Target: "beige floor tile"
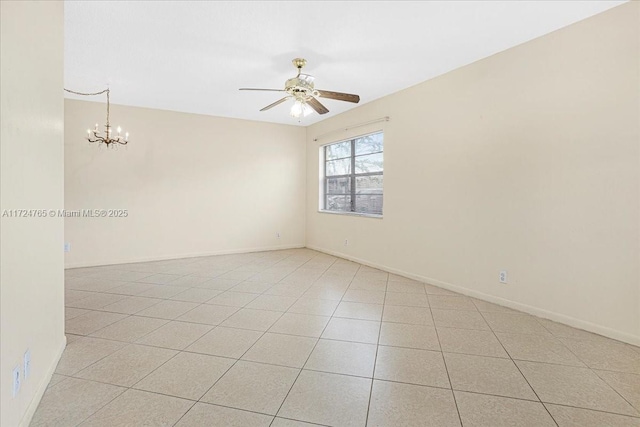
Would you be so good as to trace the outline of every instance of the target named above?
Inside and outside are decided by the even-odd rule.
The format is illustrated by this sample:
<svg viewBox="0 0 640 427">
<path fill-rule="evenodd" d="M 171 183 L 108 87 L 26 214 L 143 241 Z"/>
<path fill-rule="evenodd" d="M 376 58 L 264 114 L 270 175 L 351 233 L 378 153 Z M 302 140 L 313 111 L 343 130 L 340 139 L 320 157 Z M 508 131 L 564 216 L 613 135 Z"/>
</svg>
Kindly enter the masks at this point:
<svg viewBox="0 0 640 427">
<path fill-rule="evenodd" d="M 71 278 L 65 280 L 65 288 L 70 289 L 81 290 L 95 292 L 103 292 L 112 289 L 125 283 L 122 281 L 112 279 L 92 277 L 82 277 L 80 278 Z"/>
<path fill-rule="evenodd" d="M 218 305 L 236 307 L 244 307 L 259 296 L 259 294 L 248 293 L 227 291 L 220 294 L 207 301 L 207 304 L 211 304 Z"/>
<path fill-rule="evenodd" d="M 557 423 L 558 427 L 640 427 L 640 418 L 613 414 L 584 409 L 556 405 L 546 404 L 545 405 Z"/>
<path fill-rule="evenodd" d="M 274 283 L 244 281 L 246 282 L 240 283 L 232 288 L 231 291 L 238 292 L 247 293 L 262 294 L 274 287 Z"/>
<path fill-rule="evenodd" d="M 128 296 L 121 300 L 101 308 L 101 310 L 125 314 L 134 314 L 139 312 L 160 302 L 160 299 L 140 297 L 141 296 Z"/>
<path fill-rule="evenodd" d="M 373 373 L 376 355 L 376 345 L 342 341 L 320 339 L 304 367 L 306 369 L 342 374 L 360 376 L 371 378 Z"/>
<path fill-rule="evenodd" d="M 447 388 L 451 388 L 444 362 L 442 353 L 433 351 L 395 347 L 379 346 L 376 361 L 374 377 L 377 379 Z"/>
<path fill-rule="evenodd" d="M 387 292 L 385 299 L 385 305 L 411 306 L 412 307 L 429 307 L 429 303 L 426 294 L 415 294 L 407 293 L 391 292 Z"/>
<path fill-rule="evenodd" d="M 285 312 L 295 303 L 297 298 L 293 297 L 280 296 L 268 295 L 261 295 L 256 298 L 246 305 L 246 308 L 268 310 Z"/>
<path fill-rule="evenodd" d="M 278 414 L 282 417 L 319 424 L 337 426 L 364 426 L 366 421 L 368 402 L 372 380 L 368 379 L 306 370 L 301 372 Z"/>
<path fill-rule="evenodd" d="M 546 329 L 556 337 L 577 339 L 586 340 L 598 340 L 603 338 L 602 336 L 595 334 L 576 328 L 549 320 L 545 319 L 537 319 L 539 323 L 543 325 Z"/>
<path fill-rule="evenodd" d="M 460 426 L 459 418 L 452 392 L 448 390 L 409 384 L 404 384 L 375 380 L 373 386 L 367 426 L 376 427 L 416 426 L 433 427 L 451 427 Z"/>
<path fill-rule="evenodd" d="M 240 283 L 241 281 L 237 279 L 225 279 L 218 277 L 209 280 L 200 284 L 196 285 L 196 287 L 200 287 L 224 291 L 227 291 Z"/>
<path fill-rule="evenodd" d="M 319 425 L 315 424 L 307 423 L 299 421 L 282 418 L 276 417 L 270 427 L 316 427 Z"/>
<path fill-rule="evenodd" d="M 382 318 L 383 304 L 370 304 L 351 302 L 346 302 L 342 301 L 338 306 L 333 316 L 336 317 L 340 317 L 365 320 L 381 321 Z"/>
<path fill-rule="evenodd" d="M 234 328 L 247 329 L 261 331 L 267 331 L 284 313 L 272 311 L 247 309 L 240 309 L 240 310 L 231 316 L 222 323 L 221 326 Z"/>
<path fill-rule="evenodd" d="M 69 307 L 65 307 L 65 320 L 69 320 L 87 313 L 91 310 L 86 309 L 82 309 Z"/>
<path fill-rule="evenodd" d="M 69 307 L 87 309 L 90 310 L 97 310 L 108 305 L 124 299 L 127 296 L 115 294 L 103 293 L 92 292 L 91 295 L 86 296 L 86 297 L 71 301 L 72 302 L 65 304 Z"/>
<path fill-rule="evenodd" d="M 555 427 L 555 423 L 545 408 L 542 403 L 517 399 L 508 398 L 456 391 L 455 393 L 456 401 L 462 422 L 465 427 Z"/>
<path fill-rule="evenodd" d="M 65 288 L 65 293 L 64 298 L 65 302 L 65 306 L 68 307 L 70 303 L 72 303 L 91 296 L 94 294 L 91 292 L 76 290 Z"/>
<path fill-rule="evenodd" d="M 384 304 L 383 321 L 386 322 L 402 323 L 424 325 L 433 325 L 433 321 L 430 309 L 422 307 L 399 306 Z"/>
<path fill-rule="evenodd" d="M 240 329 L 217 327 L 206 334 L 189 346 L 186 350 L 194 352 L 233 358 L 238 359 L 262 336 L 262 332 Z"/>
<path fill-rule="evenodd" d="M 429 284 L 425 284 L 425 290 L 428 295 L 444 295 L 457 296 L 461 296 L 461 294 L 436 286 L 431 285 Z"/>
<path fill-rule="evenodd" d="M 177 321 L 170 321 L 156 330 L 138 340 L 137 343 L 152 346 L 178 350 L 183 350 L 210 331 L 213 327 L 209 325 L 189 323 Z"/>
<path fill-rule="evenodd" d="M 48 388 L 49 388 L 69 378 L 69 377 L 60 374 L 56 374 L 54 373 L 47 387 Z"/>
<path fill-rule="evenodd" d="M 477 311 L 456 310 L 446 309 L 438 309 L 432 307 L 431 310 L 435 325 L 438 327 L 443 327 L 467 329 L 483 330 L 490 331 L 489 325 L 485 321 L 482 315 Z"/>
<path fill-rule="evenodd" d="M 288 312 L 303 314 L 327 316 L 331 316 L 339 303 L 339 301 L 335 301 L 319 299 L 307 298 L 303 298 L 300 299 L 289 308 Z"/>
<path fill-rule="evenodd" d="M 198 306 L 199 304 L 195 303 L 169 300 L 164 300 L 159 303 L 137 313 L 140 316 L 152 317 L 172 320 L 177 318 L 189 311 Z"/>
<path fill-rule="evenodd" d="M 592 371 L 587 368 L 574 367 L 533 362 L 517 361 L 518 366 L 541 400 L 546 403 L 553 403 L 622 414 L 638 416 L 638 412 Z"/>
<path fill-rule="evenodd" d="M 140 279 L 136 280 L 137 282 L 154 284 L 163 285 L 167 285 L 181 277 L 183 275 L 172 274 L 160 273 L 158 274 L 149 275 Z"/>
<path fill-rule="evenodd" d="M 133 388 L 194 400 L 200 399 L 219 378 L 236 362 L 232 359 L 200 354 L 182 352 L 171 359 L 133 386 Z"/>
<path fill-rule="evenodd" d="M 185 415 L 176 425 L 176 427 L 201 427 L 205 426 L 210 427 L 266 427 L 273 426 L 272 421 L 274 417 L 266 415 L 204 403 L 198 402 Z"/>
<path fill-rule="evenodd" d="M 330 318 L 326 316 L 318 316 L 293 313 L 285 313 L 269 330 L 269 332 L 279 333 L 312 337 L 319 337 L 328 323 Z"/>
<path fill-rule="evenodd" d="M 604 338 L 595 340 L 580 340 L 568 338 L 560 338 L 559 340 L 566 346 L 581 360 L 588 366 L 594 369 L 598 369 L 640 374 L 640 352 L 635 351 L 631 346 L 614 340 Z"/>
<path fill-rule="evenodd" d="M 305 337 L 270 333 L 265 333 L 242 357 L 242 359 L 251 361 L 298 368 L 302 368 L 317 342 L 316 338 Z"/>
<path fill-rule="evenodd" d="M 121 341 L 133 342 L 153 331 L 159 328 L 168 322 L 167 320 L 134 316 L 129 316 L 95 332 L 91 336 Z"/>
<path fill-rule="evenodd" d="M 476 307 L 470 298 L 462 296 L 438 295 L 429 295 L 428 299 L 430 305 L 432 309 L 455 310 L 466 310 L 477 311 Z"/>
<path fill-rule="evenodd" d="M 374 304 L 383 304 L 385 299 L 385 292 L 379 291 L 357 290 L 353 290 L 351 289 L 346 291 L 341 301 Z"/>
<path fill-rule="evenodd" d="M 341 287 L 323 286 L 315 285 L 311 287 L 304 293 L 302 298 L 309 299 L 319 299 L 340 302 L 346 291 L 346 287 Z"/>
<path fill-rule="evenodd" d="M 310 286 L 306 285 L 296 285 L 285 283 L 280 283 L 273 286 L 264 292 L 265 295 L 270 295 L 291 297 L 298 298 L 302 296 L 306 292 Z"/>
<path fill-rule="evenodd" d="M 235 313 L 239 309 L 236 307 L 220 306 L 216 305 L 202 304 L 184 314 L 176 319 L 181 321 L 213 325 L 218 325 Z"/>
<path fill-rule="evenodd" d="M 380 339 L 379 344 L 382 345 L 431 350 L 440 350 L 440 348 L 436 332 L 435 327 L 422 325 L 414 325 L 395 323 L 391 323 L 383 322 L 380 334 Z"/>
<path fill-rule="evenodd" d="M 203 303 L 209 300 L 222 293 L 222 291 L 200 288 L 187 288 L 189 289 L 183 287 L 183 291 L 169 298 L 173 300 L 191 302 L 199 303 Z"/>
<path fill-rule="evenodd" d="M 91 311 L 85 314 L 66 321 L 65 322 L 65 332 L 78 335 L 88 335 L 116 322 L 123 319 L 128 316 L 123 314 L 97 311 Z"/>
<path fill-rule="evenodd" d="M 125 343 L 95 338 L 85 337 L 80 337 L 73 339 L 67 339 L 67 345 L 56 368 L 55 372 L 64 375 L 73 375 L 90 365 L 124 347 Z"/>
<path fill-rule="evenodd" d="M 548 335 L 549 333 L 536 319 L 535 317 L 525 314 L 517 314 L 498 312 L 484 312 L 483 316 L 494 332 L 518 333 L 525 334 L 539 334 Z"/>
<path fill-rule="evenodd" d="M 176 351 L 165 349 L 131 344 L 126 347 L 104 358 L 74 375 L 81 378 L 117 385 L 129 387 L 144 377 L 178 353 Z"/>
<path fill-rule="evenodd" d="M 513 359 L 576 366 L 585 366 L 572 352 L 557 339 L 550 335 L 513 334 L 497 332 L 496 335 L 507 351 Z"/>
<path fill-rule="evenodd" d="M 458 353 L 483 356 L 509 358 L 509 356 L 492 331 L 484 331 L 465 329 L 458 329 L 437 327 L 438 337 L 443 352 Z"/>
<path fill-rule="evenodd" d="M 506 359 L 445 353 L 445 359 L 450 379 L 454 390 L 466 391 L 532 400 L 539 400 L 512 360 Z"/>
<path fill-rule="evenodd" d="M 188 275 L 187 276 L 183 276 L 171 282 L 171 286 L 191 287 L 195 287 L 211 279 L 207 277 Z"/>
<path fill-rule="evenodd" d="M 173 426 L 193 405 L 192 401 L 136 390 L 127 390 L 83 423 L 82 427 L 123 427 L 144 426 L 165 427 Z"/>
<path fill-rule="evenodd" d="M 167 299 L 172 297 L 184 291 L 186 289 L 180 286 L 166 285 L 155 285 L 149 289 L 138 295 L 138 296 L 142 296 L 154 298 Z"/>
<path fill-rule="evenodd" d="M 500 305 L 491 303 L 486 301 L 480 300 L 473 298 L 471 299 L 476 307 L 480 312 L 495 312 L 514 313 L 518 313 L 517 311 Z"/>
<path fill-rule="evenodd" d="M 43 396 L 30 424 L 31 427 L 52 426 L 75 426 L 125 391 L 126 389 L 121 387 L 73 378 L 66 378 L 66 380 L 54 386 L 48 388 Z"/>
<path fill-rule="evenodd" d="M 123 282 L 124 284 L 108 290 L 103 292 L 107 293 L 111 293 L 115 294 L 135 296 L 139 294 L 155 287 L 155 285 L 142 283 L 127 282 Z"/>
<path fill-rule="evenodd" d="M 378 338 L 380 327 L 380 322 L 340 318 L 332 318 L 329 322 L 322 335 L 322 338 L 375 344 L 378 342 Z"/>
<path fill-rule="evenodd" d="M 640 375 L 625 373 L 608 371 L 596 370 L 596 374 L 615 390 L 632 405 L 638 410 L 640 411 Z"/>
<path fill-rule="evenodd" d="M 299 369 L 255 363 L 244 361 L 239 361 L 203 396 L 202 401 L 215 404 L 267 414 L 275 415 L 299 373 Z"/>
<path fill-rule="evenodd" d="M 349 290 L 359 290 L 376 291 L 380 291 L 384 292 L 387 288 L 387 282 L 383 280 L 368 280 L 358 279 L 352 281 L 349 285 Z"/>
<path fill-rule="evenodd" d="M 387 292 L 415 293 L 420 294 L 426 294 L 425 288 L 423 283 L 417 282 L 389 282 L 387 285 Z"/>
</svg>

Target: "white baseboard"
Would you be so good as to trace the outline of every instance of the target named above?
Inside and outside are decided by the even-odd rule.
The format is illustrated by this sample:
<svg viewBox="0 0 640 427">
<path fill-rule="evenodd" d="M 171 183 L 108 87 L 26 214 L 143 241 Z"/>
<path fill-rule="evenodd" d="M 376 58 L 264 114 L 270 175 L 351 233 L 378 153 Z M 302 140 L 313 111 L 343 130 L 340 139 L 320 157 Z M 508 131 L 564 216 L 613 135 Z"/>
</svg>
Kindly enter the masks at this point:
<svg viewBox="0 0 640 427">
<path fill-rule="evenodd" d="M 343 253 L 328 250 L 312 245 L 307 245 L 307 248 L 339 257 L 405 277 L 424 282 L 449 290 L 482 300 L 517 310 L 560 323 L 634 345 L 640 346 L 640 336 L 634 335 L 583 320 L 530 305 L 509 300 L 450 283 L 396 269 L 380 264 L 374 263 Z"/>
<path fill-rule="evenodd" d="M 61 357 L 66 347 L 66 336 L 63 335 L 63 340 L 52 363 L 48 368 L 43 379 L 41 381 L 19 424 L 20 427 L 28 427 L 49 384 Z"/>
<path fill-rule="evenodd" d="M 91 267 L 134 263 L 160 261 L 178 259 L 202 257 L 207 256 L 224 255 L 268 251 L 305 248 L 304 244 L 295 244 L 291 245 L 286 245 L 246 248 L 227 250 L 223 250 L 207 252 L 187 253 L 169 255 L 163 256 L 141 257 L 117 259 L 99 263 L 65 263 L 65 269 Z"/>
</svg>

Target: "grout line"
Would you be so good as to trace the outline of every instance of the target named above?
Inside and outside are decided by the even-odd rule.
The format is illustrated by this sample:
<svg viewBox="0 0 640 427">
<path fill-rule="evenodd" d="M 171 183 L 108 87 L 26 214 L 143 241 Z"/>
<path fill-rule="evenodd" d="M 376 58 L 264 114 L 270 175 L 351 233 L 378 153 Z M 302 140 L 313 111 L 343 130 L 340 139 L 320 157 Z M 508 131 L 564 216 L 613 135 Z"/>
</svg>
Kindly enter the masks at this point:
<svg viewBox="0 0 640 427">
<path fill-rule="evenodd" d="M 307 363 L 309 359 L 315 350 L 320 340 L 320 338 L 328 326 L 339 304 L 337 304 L 328 320 L 323 329 L 316 341 L 311 351 L 307 357 L 299 372 L 295 379 L 292 383 L 290 387 L 276 412 L 276 417 L 279 413 L 288 397 L 291 391 L 295 385 L 299 377 Z M 333 263 L 326 269 L 328 270 L 336 261 L 334 259 Z M 270 424 L 270 427 L 276 419 L 274 416 L 274 418 Z"/>
<path fill-rule="evenodd" d="M 486 319 L 482 313 L 479 313 L 488 325 L 493 334 L 509 357 L 509 359 L 516 368 L 529 387 L 535 395 L 540 403 L 542 403 L 542 401 L 534 388 L 526 377 L 523 373 L 519 366 L 515 362 L 511 356 L 511 355 L 504 346 L 505 345 L 501 342 L 493 328 Z M 558 423 L 549 411 L 547 407 L 543 403 L 542 405 L 548 414 L 556 425 L 559 426 Z"/>
<path fill-rule="evenodd" d="M 385 291 L 383 302 L 383 310 L 379 327 L 374 358 L 374 368 L 372 374 L 371 384 L 370 388 L 365 421 L 365 427 L 369 422 L 369 417 L 371 406 L 371 402 L 373 393 L 373 389 L 375 382 L 375 373 L 377 365 L 378 353 L 380 346 L 381 329 L 383 324 L 382 320 L 384 317 L 384 304 L 386 301 L 387 294 L 389 273 L 387 273 L 387 280 L 385 286 Z"/>
</svg>

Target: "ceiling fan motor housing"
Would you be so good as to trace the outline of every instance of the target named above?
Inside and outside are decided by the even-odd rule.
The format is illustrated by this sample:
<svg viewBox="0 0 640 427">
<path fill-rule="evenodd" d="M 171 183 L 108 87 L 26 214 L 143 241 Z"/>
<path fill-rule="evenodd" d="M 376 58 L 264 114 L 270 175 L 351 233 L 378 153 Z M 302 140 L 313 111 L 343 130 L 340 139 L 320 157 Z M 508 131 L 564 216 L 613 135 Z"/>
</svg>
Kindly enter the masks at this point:
<svg viewBox="0 0 640 427">
<path fill-rule="evenodd" d="M 317 97 L 320 94 L 314 88 L 313 76 L 308 75 L 304 74 L 300 74 L 293 78 L 287 80 L 285 84 L 285 91 L 290 95 L 301 101 L 305 101 L 315 96 Z"/>
</svg>

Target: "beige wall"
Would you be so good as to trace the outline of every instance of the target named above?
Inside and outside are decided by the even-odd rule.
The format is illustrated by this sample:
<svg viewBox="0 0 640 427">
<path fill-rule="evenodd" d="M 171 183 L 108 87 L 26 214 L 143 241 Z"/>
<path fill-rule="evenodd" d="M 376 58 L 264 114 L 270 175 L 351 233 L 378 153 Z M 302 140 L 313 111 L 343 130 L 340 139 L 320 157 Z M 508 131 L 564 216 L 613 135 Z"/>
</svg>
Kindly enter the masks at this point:
<svg viewBox="0 0 640 427">
<path fill-rule="evenodd" d="M 63 1 L 34 2 L 0 1 L 0 50 L 0 102 L 0 211 L 16 209 L 63 209 L 63 133 L 64 109 L 62 92 L 63 82 Z M 64 346 L 63 218 L 12 218 L 5 216 L 0 219 L 0 333 L 1 339 L 0 362 L 0 424 L 8 427 L 28 424 L 47 385 Z M 27 379 L 22 378 L 22 385 L 17 398 L 12 398 L 12 371 L 15 366 L 22 366 L 23 354 L 28 348 L 31 353 L 31 376 Z"/>
<path fill-rule="evenodd" d="M 362 261 L 467 293 L 631 342 L 640 343 L 640 212 L 639 3 L 632 2 L 496 55 L 324 121 L 307 128 L 307 246 Z M 385 202 L 383 220 L 318 213 L 318 145 L 381 128 L 385 131 Z M 336 133 L 313 142 L 317 135 L 384 116 L 391 116 L 391 122 Z M 508 269 L 509 285 L 499 284 L 498 273 Z"/>
<path fill-rule="evenodd" d="M 105 121 L 106 104 L 96 102 L 65 100 L 65 206 L 66 210 L 85 209 L 128 209 L 128 218 L 66 218 L 65 223 L 65 241 L 71 243 L 71 251 L 66 254 L 66 267 L 118 263 L 242 251 L 304 246 L 305 240 L 305 128 L 298 127 L 115 105 L 111 105 L 111 121 L 114 126 L 120 125 L 131 133 L 130 144 L 112 149 L 88 143 L 84 138 L 88 126 Z"/>
</svg>

